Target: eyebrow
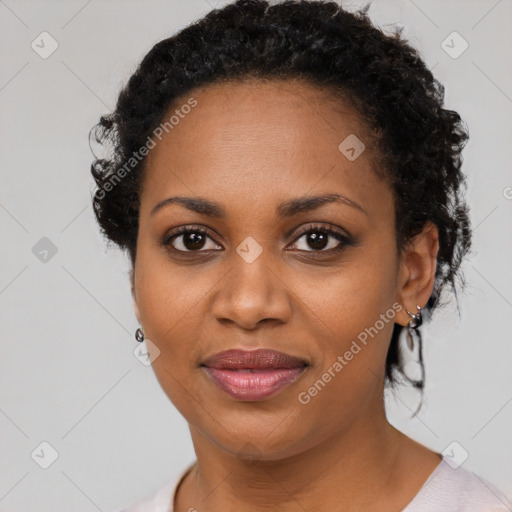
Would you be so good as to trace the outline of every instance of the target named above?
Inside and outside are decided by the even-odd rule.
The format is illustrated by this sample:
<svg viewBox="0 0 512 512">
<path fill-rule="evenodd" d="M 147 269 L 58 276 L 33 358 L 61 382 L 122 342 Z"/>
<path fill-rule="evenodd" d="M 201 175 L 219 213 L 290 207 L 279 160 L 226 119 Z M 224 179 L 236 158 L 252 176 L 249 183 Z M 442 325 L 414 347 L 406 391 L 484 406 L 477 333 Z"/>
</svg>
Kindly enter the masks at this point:
<svg viewBox="0 0 512 512">
<path fill-rule="evenodd" d="M 367 211 L 359 204 L 347 197 L 339 194 L 326 194 L 314 196 L 306 196 L 286 201 L 277 206 L 277 216 L 285 218 L 316 209 L 325 204 L 332 203 L 338 203 L 346 205 L 356 209 L 368 216 Z M 174 196 L 165 199 L 157 203 L 150 212 L 150 217 L 158 211 L 171 204 L 179 204 L 188 209 L 202 215 L 218 218 L 226 218 L 226 211 L 223 206 L 210 200 L 198 197 L 192 197 Z"/>
</svg>

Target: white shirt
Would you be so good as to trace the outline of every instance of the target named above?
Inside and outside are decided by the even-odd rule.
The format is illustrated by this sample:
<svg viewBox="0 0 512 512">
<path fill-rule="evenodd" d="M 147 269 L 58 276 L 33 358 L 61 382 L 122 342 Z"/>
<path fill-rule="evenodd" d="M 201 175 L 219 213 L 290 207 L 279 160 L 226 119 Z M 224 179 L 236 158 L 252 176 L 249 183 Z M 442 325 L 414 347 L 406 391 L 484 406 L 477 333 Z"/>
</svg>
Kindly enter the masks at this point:
<svg viewBox="0 0 512 512">
<path fill-rule="evenodd" d="M 512 512 L 512 502 L 492 484 L 472 472 L 460 467 L 454 470 L 444 458 L 430 475 L 411 502 L 400 512 Z M 170 482 L 153 494 L 118 512 L 173 512 L 173 505 L 176 489 L 187 474 L 195 464 L 195 462 L 186 467 L 185 471 L 172 478 Z"/>
</svg>

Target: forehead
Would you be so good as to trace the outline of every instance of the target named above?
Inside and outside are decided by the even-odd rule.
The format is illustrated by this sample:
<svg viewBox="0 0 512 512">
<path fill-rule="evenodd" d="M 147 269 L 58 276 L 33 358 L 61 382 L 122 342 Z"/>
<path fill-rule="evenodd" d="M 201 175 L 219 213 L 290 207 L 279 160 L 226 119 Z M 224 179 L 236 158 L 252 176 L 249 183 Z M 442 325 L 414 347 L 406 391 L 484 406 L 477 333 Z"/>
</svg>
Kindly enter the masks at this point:
<svg viewBox="0 0 512 512">
<path fill-rule="evenodd" d="M 361 136 L 366 127 L 346 101 L 333 95 L 332 91 L 299 79 L 270 81 L 254 79 L 211 84 L 197 88 L 175 100 L 172 106 L 162 118 L 163 123 L 173 116 L 175 124 L 169 128 L 158 143 L 159 148 L 152 152 L 152 158 L 157 157 L 161 151 L 181 144 L 185 138 L 193 137 L 197 148 L 210 147 L 214 149 L 220 143 L 226 148 L 237 148 L 241 151 L 282 148 L 301 145 L 304 152 L 313 146 L 308 141 L 323 139 L 326 145 L 337 141 L 346 131 L 357 132 Z M 192 110 L 186 105 L 194 98 L 196 105 Z M 175 115 L 182 109 L 188 111 L 179 118 Z M 164 138 L 166 143 L 160 144 Z M 275 140 L 277 134 L 281 137 Z"/>
<path fill-rule="evenodd" d="M 300 196 L 312 191 L 332 191 L 351 192 L 357 202 L 371 201 L 372 194 L 378 194 L 383 185 L 373 170 L 370 157 L 374 151 L 365 126 L 348 104 L 333 96 L 331 91 L 299 80 L 249 81 L 211 84 L 191 91 L 176 101 L 163 118 L 163 123 L 174 114 L 174 124 L 165 131 L 147 156 L 143 192 L 155 202 L 175 193 L 208 197 L 215 193 L 219 201 L 233 199 L 234 192 L 240 198 L 265 202 L 277 194 L 281 198 L 285 195 Z M 340 150 L 340 145 L 349 137 L 355 137 L 364 144 L 365 149 L 357 159 L 352 161 Z M 192 101 L 196 102 L 194 108 L 183 108 Z"/>
</svg>

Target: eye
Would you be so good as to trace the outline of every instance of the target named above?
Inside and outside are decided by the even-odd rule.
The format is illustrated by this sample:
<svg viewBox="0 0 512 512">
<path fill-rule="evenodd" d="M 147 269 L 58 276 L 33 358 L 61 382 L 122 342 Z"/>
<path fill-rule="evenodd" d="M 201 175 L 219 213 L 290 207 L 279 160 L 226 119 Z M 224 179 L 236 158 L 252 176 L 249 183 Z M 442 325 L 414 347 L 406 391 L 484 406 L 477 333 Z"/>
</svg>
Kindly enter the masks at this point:
<svg viewBox="0 0 512 512">
<path fill-rule="evenodd" d="M 222 249 L 222 247 L 215 243 L 204 228 L 197 226 L 184 226 L 173 231 L 166 236 L 162 243 L 166 246 L 170 246 L 174 250 L 180 252 L 205 252 L 205 251 Z M 208 240 L 210 240 L 210 247 L 208 247 Z"/>
<path fill-rule="evenodd" d="M 345 246 L 353 244 L 351 238 L 337 230 L 320 225 L 308 225 L 299 235 L 295 242 L 298 250 L 309 252 L 328 252 L 326 253 L 337 252 L 343 250 Z M 302 243 L 296 243 L 302 239 L 304 239 Z"/>
<path fill-rule="evenodd" d="M 319 253 L 335 253 L 354 243 L 350 237 L 339 231 L 323 225 L 309 225 L 299 233 L 294 243 L 296 249 L 306 252 Z M 205 252 L 215 250 L 222 250 L 222 247 L 214 241 L 208 230 L 201 226 L 182 226 L 172 231 L 166 235 L 162 241 L 162 245 L 171 249 L 176 252 L 180 253 Z M 302 243 L 299 242 L 303 239 Z"/>
</svg>

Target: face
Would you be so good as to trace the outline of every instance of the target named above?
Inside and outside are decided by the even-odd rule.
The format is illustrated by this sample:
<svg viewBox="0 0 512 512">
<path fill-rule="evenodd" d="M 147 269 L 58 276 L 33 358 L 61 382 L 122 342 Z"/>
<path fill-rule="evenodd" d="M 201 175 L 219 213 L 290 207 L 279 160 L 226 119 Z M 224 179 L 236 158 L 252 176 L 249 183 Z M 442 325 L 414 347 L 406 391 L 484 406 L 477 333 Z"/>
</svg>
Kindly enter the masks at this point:
<svg viewBox="0 0 512 512">
<path fill-rule="evenodd" d="M 146 335 L 160 352 L 152 364 L 161 387 L 194 430 L 225 451 L 242 455 L 249 442 L 260 458 L 271 459 L 289 456 L 311 448 L 336 432 L 346 432 L 358 425 L 368 425 L 382 410 L 382 388 L 386 356 L 395 320 L 405 324 L 409 319 L 404 309 L 398 313 L 413 272 L 396 253 L 393 191 L 372 169 L 373 146 L 357 116 L 338 102 L 335 108 L 327 92 L 305 83 L 288 81 L 267 83 L 254 82 L 211 85 L 197 89 L 172 108 L 183 113 L 147 156 L 141 200 L 133 290 L 137 317 Z M 295 380 L 268 397 L 254 399 L 236 398 L 216 386 L 202 363 L 217 352 L 238 348 L 249 350 L 268 348 L 299 358 L 307 364 Z M 354 135 L 366 145 L 359 157 L 340 143 Z M 153 210 L 161 201 L 178 196 L 209 201 L 209 209 L 199 203 L 170 201 Z M 197 102 L 193 108 L 181 108 L 192 96 Z M 301 202 L 305 197 L 329 196 L 322 200 Z M 425 284 L 425 303 L 429 293 L 430 281 Z M 417 302 L 407 303 L 410 312 Z"/>
</svg>

